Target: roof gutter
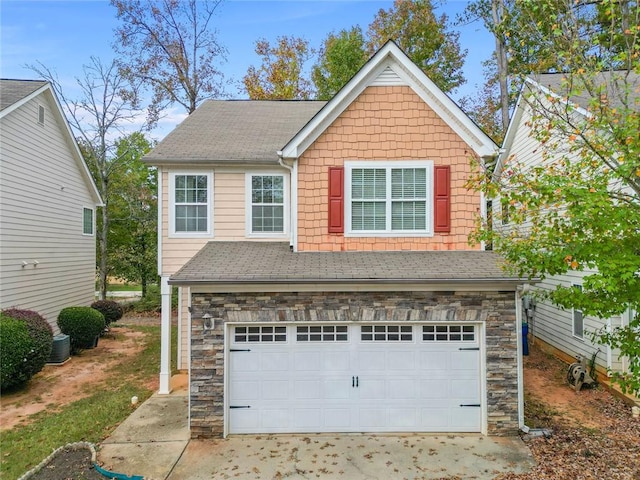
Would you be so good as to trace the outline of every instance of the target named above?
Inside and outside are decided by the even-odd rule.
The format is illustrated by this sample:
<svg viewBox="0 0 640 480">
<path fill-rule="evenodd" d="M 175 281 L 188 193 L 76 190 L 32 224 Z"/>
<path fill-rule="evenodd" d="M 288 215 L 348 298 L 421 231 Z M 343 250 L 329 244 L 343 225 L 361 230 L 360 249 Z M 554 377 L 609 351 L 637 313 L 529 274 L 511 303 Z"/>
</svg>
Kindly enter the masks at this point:
<svg viewBox="0 0 640 480">
<path fill-rule="evenodd" d="M 469 285 L 480 284 L 496 286 L 510 286 L 514 287 L 520 285 L 534 283 L 539 280 L 533 279 L 495 278 L 482 278 L 466 279 L 444 278 L 422 279 L 417 278 L 397 279 L 346 278 L 318 278 L 306 277 L 304 278 L 292 277 L 287 279 L 272 278 L 220 279 L 180 279 L 170 278 L 169 283 L 173 285 L 249 285 L 253 284 L 260 285 L 309 284 L 342 284 L 347 283 L 373 285 L 410 284 L 421 284 L 425 285 L 444 284 L 450 284 Z"/>
</svg>

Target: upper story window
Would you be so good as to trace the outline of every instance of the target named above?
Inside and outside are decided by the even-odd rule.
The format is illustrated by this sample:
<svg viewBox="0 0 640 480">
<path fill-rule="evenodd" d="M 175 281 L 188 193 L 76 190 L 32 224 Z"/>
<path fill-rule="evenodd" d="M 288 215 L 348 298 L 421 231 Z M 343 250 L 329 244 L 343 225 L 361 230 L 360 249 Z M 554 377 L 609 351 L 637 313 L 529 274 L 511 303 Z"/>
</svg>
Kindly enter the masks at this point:
<svg viewBox="0 0 640 480">
<path fill-rule="evenodd" d="M 211 218 L 212 214 L 212 174 L 204 172 L 186 172 L 184 173 L 171 173 L 170 178 L 170 223 L 171 233 L 176 235 L 197 236 L 209 236 L 212 232 Z"/>
<path fill-rule="evenodd" d="M 83 209 L 83 235 L 94 235 L 94 209 L 85 207 Z"/>
<path fill-rule="evenodd" d="M 353 234 L 396 235 L 432 235 L 433 214 L 432 209 L 433 181 L 433 164 L 429 161 L 397 162 L 355 162 L 345 162 L 347 193 L 346 191 L 347 203 L 346 211 L 347 221 L 347 233 Z"/>
<path fill-rule="evenodd" d="M 247 175 L 247 191 L 249 197 L 247 201 L 247 231 L 249 235 L 258 236 L 283 235 L 287 230 L 287 180 L 284 174 L 265 173 L 252 173 Z"/>
</svg>

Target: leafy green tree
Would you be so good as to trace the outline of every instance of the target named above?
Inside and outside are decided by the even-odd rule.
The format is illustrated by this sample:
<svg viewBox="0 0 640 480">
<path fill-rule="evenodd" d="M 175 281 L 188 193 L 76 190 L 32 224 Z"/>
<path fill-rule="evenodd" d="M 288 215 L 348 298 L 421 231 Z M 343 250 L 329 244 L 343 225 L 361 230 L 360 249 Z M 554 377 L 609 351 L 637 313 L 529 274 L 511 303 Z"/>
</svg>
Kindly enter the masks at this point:
<svg viewBox="0 0 640 480">
<path fill-rule="evenodd" d="M 465 13 L 458 18 L 459 23 L 479 21 L 495 36 L 495 68 L 486 77 L 485 91 L 497 83 L 499 88 L 494 90 L 493 98 L 487 98 L 488 104 L 476 106 L 490 110 L 499 105 L 503 133 L 508 128 L 509 113 L 517 94 L 513 86 L 517 88 L 521 85 L 523 76 L 533 73 L 570 71 L 577 64 L 574 57 L 567 57 L 565 52 L 577 52 L 580 59 L 585 58 L 592 64 L 599 61 L 601 70 L 609 68 L 630 68 L 620 62 L 618 55 L 630 49 L 634 36 L 624 32 L 633 32 L 639 5 L 636 0 L 547 0 L 540 2 L 529 0 L 475 0 L 466 7 Z M 581 29 L 579 37 L 561 34 L 566 27 L 570 32 L 577 23 Z M 579 51 L 572 45 L 566 44 L 575 40 L 583 50 Z"/>
<path fill-rule="evenodd" d="M 459 33 L 450 28 L 447 15 L 443 14 L 438 18 L 434 15 L 432 2 L 428 0 L 395 0 L 393 7 L 388 10 L 379 10 L 368 29 L 368 37 L 367 46 L 370 56 L 389 40 L 394 40 L 405 52 L 427 75 L 437 86 L 445 92 L 450 92 L 465 82 L 462 69 L 466 52 L 461 50 L 459 42 Z"/>
<path fill-rule="evenodd" d="M 91 62 L 83 67 L 83 76 L 75 78 L 80 93 L 74 98 L 67 96 L 55 72 L 41 64 L 29 67 L 41 77 L 49 81 L 59 98 L 68 121 L 75 134 L 78 144 L 102 198 L 104 204 L 99 213 L 97 224 L 97 265 L 101 300 L 105 298 L 107 289 L 107 278 L 111 268 L 108 263 L 109 243 L 108 233 L 110 228 L 109 205 L 112 199 L 116 194 L 111 185 L 114 175 L 118 175 L 118 169 L 122 160 L 118 155 L 114 139 L 126 135 L 126 128 L 140 119 L 140 84 L 123 75 L 115 61 L 104 63 L 98 58 L 92 57 Z M 141 130 L 148 128 L 149 124 L 143 122 Z"/>
<path fill-rule="evenodd" d="M 282 36 L 277 38 L 277 44 L 273 47 L 265 38 L 255 42 L 255 52 L 263 59 L 260 68 L 250 66 L 243 80 L 244 87 L 250 99 L 259 100 L 278 100 L 309 99 L 312 94 L 312 84 L 305 75 L 304 70 L 305 64 L 314 53 L 306 39 L 290 36 Z"/>
<path fill-rule="evenodd" d="M 316 89 L 318 100 L 329 100 L 353 77 L 369 58 L 366 48 L 363 32 L 358 25 L 348 30 L 344 29 L 337 33 L 331 33 L 326 37 L 320 50 L 318 63 L 312 68 L 312 79 Z"/>
<path fill-rule="evenodd" d="M 130 282 L 141 283 L 142 295 L 146 297 L 148 285 L 157 281 L 157 170 L 144 164 L 140 158 L 152 149 L 154 144 L 141 133 L 137 132 L 116 141 L 117 155 L 121 160 L 118 175 L 114 176 L 111 186 L 116 193 L 109 204 L 111 223 L 108 234 L 110 247 L 108 254 L 112 275 Z"/>
<path fill-rule="evenodd" d="M 614 8 L 597 11 L 600 16 L 594 28 L 595 9 L 572 8 L 555 11 L 558 0 L 519 1 L 531 21 L 517 24 L 518 35 L 531 39 L 547 53 L 554 52 L 558 66 L 565 72 L 563 83 L 552 92 L 525 87 L 522 98 L 531 113 L 527 125 L 537 143 L 526 154 L 540 156 L 541 162 L 533 166 L 525 165 L 517 155 L 504 160 L 504 165 L 492 179 L 489 175 L 480 175 L 471 182 L 489 197 L 499 197 L 503 211 L 509 211 L 508 229 L 493 229 L 488 225 L 480 226 L 475 239 L 491 242 L 494 248 L 504 255 L 513 271 L 525 276 L 543 278 L 572 270 L 584 272 L 582 289 L 560 286 L 546 294 L 550 300 L 564 308 L 578 308 L 588 315 L 604 318 L 631 310 L 637 313 L 628 327 L 592 332 L 593 340 L 621 349 L 619 353 L 629 359 L 629 372 L 614 375 L 624 390 L 640 393 L 640 192 L 640 10 L 635 6 L 633 11 Z M 537 31 L 536 18 L 548 14 L 549 30 Z M 632 15 L 624 21 L 619 16 Z M 634 26 L 620 30 L 625 24 Z"/>
<path fill-rule="evenodd" d="M 117 17 L 121 23 L 115 30 L 116 38 L 114 49 L 120 56 L 119 65 L 123 73 L 142 82 L 154 92 L 150 111 L 155 115 L 168 104 L 179 103 L 190 115 L 204 99 L 220 96 L 223 90 L 222 73 L 218 66 L 226 59 L 226 49 L 221 45 L 211 24 L 221 0 L 111 0 L 111 4 L 117 9 Z"/>
</svg>

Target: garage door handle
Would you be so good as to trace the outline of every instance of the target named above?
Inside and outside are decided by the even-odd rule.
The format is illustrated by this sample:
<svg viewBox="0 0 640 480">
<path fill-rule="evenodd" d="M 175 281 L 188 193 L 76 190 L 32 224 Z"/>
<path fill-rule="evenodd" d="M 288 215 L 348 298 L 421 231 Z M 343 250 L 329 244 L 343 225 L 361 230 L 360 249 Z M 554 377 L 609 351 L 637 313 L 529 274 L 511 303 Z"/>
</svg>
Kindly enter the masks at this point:
<svg viewBox="0 0 640 480">
<path fill-rule="evenodd" d="M 250 408 L 252 407 L 248 405 L 242 406 L 232 405 L 228 407 L 231 409 L 239 409 Z"/>
<path fill-rule="evenodd" d="M 359 379 L 357 375 L 356 378 L 356 387 L 359 387 Z"/>
<path fill-rule="evenodd" d="M 249 352 L 252 350 L 248 349 L 231 349 L 228 351 L 233 352 Z"/>
<path fill-rule="evenodd" d="M 463 407 L 481 407 L 481 404 L 461 404 L 458 406 Z"/>
<path fill-rule="evenodd" d="M 478 347 L 468 347 L 466 348 L 463 347 L 459 348 L 459 351 L 478 351 L 481 349 Z"/>
<path fill-rule="evenodd" d="M 355 378 L 356 377 L 352 376 L 352 388 L 356 387 L 355 386 Z"/>
</svg>

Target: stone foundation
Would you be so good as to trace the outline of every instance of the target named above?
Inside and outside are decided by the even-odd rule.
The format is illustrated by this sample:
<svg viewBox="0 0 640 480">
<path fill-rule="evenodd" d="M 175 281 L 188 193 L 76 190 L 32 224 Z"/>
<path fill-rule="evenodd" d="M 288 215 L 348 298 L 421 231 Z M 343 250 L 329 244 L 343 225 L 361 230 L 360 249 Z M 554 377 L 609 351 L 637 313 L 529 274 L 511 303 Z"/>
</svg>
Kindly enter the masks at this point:
<svg viewBox="0 0 640 480">
<path fill-rule="evenodd" d="M 518 431 L 517 338 L 514 292 L 316 292 L 308 293 L 210 294 L 197 293 L 192 295 L 191 360 L 191 438 L 211 438 L 223 436 L 224 392 L 224 334 L 226 322 L 386 322 L 390 321 L 425 322 L 484 322 L 486 326 L 486 374 L 488 433 L 492 435 L 513 435 Z M 215 329 L 204 334 L 202 316 L 206 312 L 216 319 Z"/>
</svg>

